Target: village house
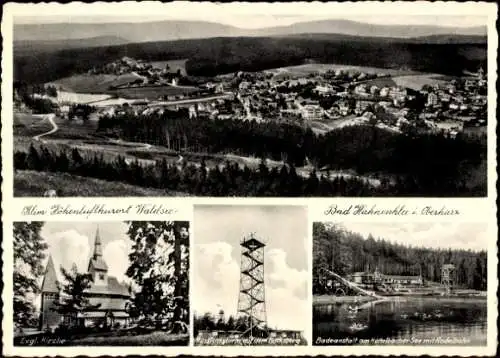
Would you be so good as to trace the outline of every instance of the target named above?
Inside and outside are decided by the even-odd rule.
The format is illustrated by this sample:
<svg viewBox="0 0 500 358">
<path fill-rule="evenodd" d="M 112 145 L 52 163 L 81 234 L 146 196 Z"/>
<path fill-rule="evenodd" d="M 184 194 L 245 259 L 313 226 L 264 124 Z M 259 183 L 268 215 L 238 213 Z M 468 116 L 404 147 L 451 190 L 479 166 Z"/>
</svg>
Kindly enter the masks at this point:
<svg viewBox="0 0 500 358">
<path fill-rule="evenodd" d="M 300 112 L 302 116 L 303 119 L 308 120 L 319 120 L 323 119 L 324 113 L 323 109 L 318 105 L 314 104 L 307 104 L 300 107 Z"/>
</svg>

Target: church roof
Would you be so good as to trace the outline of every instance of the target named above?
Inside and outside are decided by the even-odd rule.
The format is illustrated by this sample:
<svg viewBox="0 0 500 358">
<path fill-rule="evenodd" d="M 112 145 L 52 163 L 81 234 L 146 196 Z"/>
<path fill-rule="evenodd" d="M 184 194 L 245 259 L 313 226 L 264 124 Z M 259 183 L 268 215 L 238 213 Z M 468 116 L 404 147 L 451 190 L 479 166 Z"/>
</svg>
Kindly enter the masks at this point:
<svg viewBox="0 0 500 358">
<path fill-rule="evenodd" d="M 89 268 L 89 270 L 91 266 L 93 268 L 96 270 L 104 271 L 108 271 L 108 267 L 106 263 L 102 258 L 103 257 L 98 257 L 96 258 L 94 257 L 90 259 Z"/>
<path fill-rule="evenodd" d="M 115 277 L 109 276 L 107 281 L 107 285 L 103 286 L 96 285 L 92 285 L 87 292 L 88 295 L 98 294 L 98 295 L 121 296 L 125 296 L 129 297 L 130 295 L 129 291 L 129 287 L 125 284 L 120 283 Z"/>
<path fill-rule="evenodd" d="M 46 267 L 45 274 L 43 278 L 42 286 L 41 291 L 42 289 L 42 293 L 57 293 L 60 291 L 59 290 L 57 286 L 57 276 L 52 258 L 53 257 L 49 256 L 48 262 Z"/>
</svg>

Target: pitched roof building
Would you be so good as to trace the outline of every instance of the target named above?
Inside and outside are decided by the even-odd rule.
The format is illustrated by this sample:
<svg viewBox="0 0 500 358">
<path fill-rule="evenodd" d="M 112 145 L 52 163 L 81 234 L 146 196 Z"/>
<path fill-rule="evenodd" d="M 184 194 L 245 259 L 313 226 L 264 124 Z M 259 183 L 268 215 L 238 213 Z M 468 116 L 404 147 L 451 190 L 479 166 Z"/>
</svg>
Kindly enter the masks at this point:
<svg viewBox="0 0 500 358">
<path fill-rule="evenodd" d="M 126 307 L 130 297 L 130 286 L 119 282 L 116 277 L 108 276 L 108 267 L 102 256 L 102 244 L 98 228 L 95 237 L 93 254 L 90 258 L 88 266 L 88 273 L 91 274 L 93 281 L 90 288 L 85 292 L 91 306 L 99 305 L 94 309 L 78 313 L 77 317 L 77 321 L 71 323 L 83 326 L 109 326 L 114 327 L 118 325 L 122 327 L 130 324 L 130 318 L 127 312 Z M 58 286 L 58 280 L 52 257 L 49 257 L 42 283 L 41 291 L 41 306 L 40 329 L 45 330 L 47 329 L 52 330 L 64 322 L 65 317 L 61 314 L 54 310 L 55 308 L 54 300 L 58 299 L 60 291 Z"/>
</svg>

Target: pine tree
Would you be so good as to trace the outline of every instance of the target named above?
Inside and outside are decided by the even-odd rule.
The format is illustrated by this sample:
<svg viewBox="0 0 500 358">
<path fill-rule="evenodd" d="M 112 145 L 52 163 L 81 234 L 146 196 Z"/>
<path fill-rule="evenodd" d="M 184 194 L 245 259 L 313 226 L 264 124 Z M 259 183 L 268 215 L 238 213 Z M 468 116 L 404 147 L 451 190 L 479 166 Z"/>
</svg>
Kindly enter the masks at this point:
<svg viewBox="0 0 500 358">
<path fill-rule="evenodd" d="M 140 318 L 145 325 L 153 325 L 158 328 L 168 329 L 172 332 L 187 332 L 187 325 L 189 321 L 188 281 L 189 261 L 189 227 L 187 222 L 129 222 L 128 235 L 133 242 L 132 252 L 129 256 L 129 266 L 126 275 L 134 280 L 136 288 L 132 300 L 132 305 L 139 314 Z"/>
<path fill-rule="evenodd" d="M 47 245 L 40 234 L 40 232 L 44 224 L 43 222 L 15 222 L 13 232 L 14 271 L 13 274 L 13 301 L 14 323 L 17 327 L 22 327 L 32 324 L 35 317 L 35 310 L 34 303 L 35 295 L 41 291 L 37 281 L 43 274 L 43 267 L 42 262 L 46 256 Z"/>
<path fill-rule="evenodd" d="M 54 301 L 55 306 L 54 310 L 63 315 L 68 319 L 71 325 L 76 324 L 79 314 L 99 308 L 102 304 L 91 304 L 86 292 L 90 288 L 93 281 L 92 273 L 79 273 L 75 263 L 73 264 L 71 270 L 68 271 L 62 267 L 60 268 L 63 278 L 63 282 L 57 282 L 59 292 Z"/>
</svg>

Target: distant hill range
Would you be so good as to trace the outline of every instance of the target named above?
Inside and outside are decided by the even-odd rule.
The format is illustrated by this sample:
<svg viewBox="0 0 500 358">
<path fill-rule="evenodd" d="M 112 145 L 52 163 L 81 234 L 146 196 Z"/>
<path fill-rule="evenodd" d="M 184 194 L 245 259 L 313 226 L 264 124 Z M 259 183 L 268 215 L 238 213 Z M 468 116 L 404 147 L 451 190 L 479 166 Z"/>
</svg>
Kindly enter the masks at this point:
<svg viewBox="0 0 500 358">
<path fill-rule="evenodd" d="M 106 46 L 122 45 L 130 42 L 128 40 L 114 36 L 100 36 L 98 37 L 75 39 L 47 40 L 23 40 L 14 42 L 14 51 L 19 52 L 34 51 L 32 50 L 43 51 L 54 51 L 64 49 L 84 48 Z"/>
<path fill-rule="evenodd" d="M 474 70 L 486 62 L 486 28 L 452 28 L 429 26 L 393 26 L 362 24 L 357 22 L 333 20 L 307 23 L 300 23 L 289 26 L 252 30 L 205 22 L 170 21 L 145 23 L 17 25 L 14 31 L 14 75 L 16 80 L 31 83 L 44 83 L 74 74 L 86 72 L 91 68 L 102 66 L 124 56 L 150 61 L 159 61 L 185 59 L 187 74 L 195 76 L 213 76 L 218 74 L 241 71 L 255 71 L 286 66 L 303 64 L 307 60 L 323 63 L 331 63 L 397 69 L 410 69 L 417 71 L 456 75 L 462 74 L 463 70 Z"/>
<path fill-rule="evenodd" d="M 217 37 L 251 37 L 286 36 L 308 34 L 336 34 L 363 37 L 374 37 L 398 39 L 421 38 L 431 42 L 443 41 L 447 38 L 454 41 L 458 37 L 477 37 L 486 38 L 487 30 L 486 26 L 472 27 L 446 27 L 423 25 L 383 25 L 363 23 L 345 20 L 326 20 L 322 21 L 300 22 L 287 26 L 273 27 L 258 29 L 245 29 L 211 22 L 193 21 L 170 21 L 135 23 L 64 23 L 42 24 L 19 24 L 14 26 L 14 42 L 28 44 L 37 49 L 39 43 L 41 48 L 53 46 L 58 43 L 61 49 L 72 48 L 76 45 L 75 40 L 83 42 L 81 47 L 88 47 L 159 41 L 167 41 L 187 39 L 201 39 Z"/>
</svg>

